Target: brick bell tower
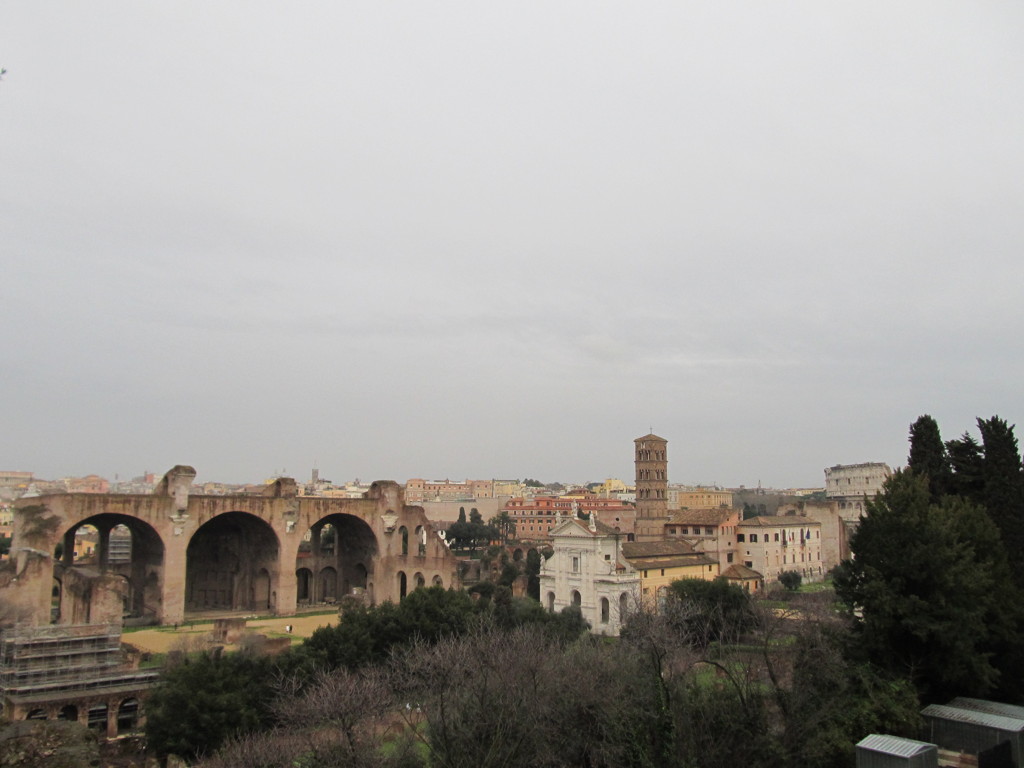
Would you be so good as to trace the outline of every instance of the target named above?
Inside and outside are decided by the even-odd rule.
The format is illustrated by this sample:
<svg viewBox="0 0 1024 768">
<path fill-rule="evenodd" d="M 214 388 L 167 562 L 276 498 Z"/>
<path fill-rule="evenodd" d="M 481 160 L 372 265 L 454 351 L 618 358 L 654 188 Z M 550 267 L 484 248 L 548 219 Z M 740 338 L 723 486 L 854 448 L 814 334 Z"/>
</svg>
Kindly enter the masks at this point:
<svg viewBox="0 0 1024 768">
<path fill-rule="evenodd" d="M 667 478 L 667 440 L 651 433 L 635 440 L 635 462 L 636 508 L 635 537 L 637 541 L 649 541 L 662 539 L 664 534 L 664 525 L 668 519 Z"/>
</svg>

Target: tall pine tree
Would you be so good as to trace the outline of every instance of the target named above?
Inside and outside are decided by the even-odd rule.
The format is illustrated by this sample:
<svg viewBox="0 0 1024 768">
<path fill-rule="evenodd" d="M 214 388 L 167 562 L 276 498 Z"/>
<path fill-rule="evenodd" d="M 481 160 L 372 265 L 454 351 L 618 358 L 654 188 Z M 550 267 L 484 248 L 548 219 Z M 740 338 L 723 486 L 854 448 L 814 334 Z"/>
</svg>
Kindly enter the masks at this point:
<svg viewBox="0 0 1024 768">
<path fill-rule="evenodd" d="M 869 502 L 867 510 L 850 542 L 855 559 L 845 562 L 836 579 L 836 594 L 851 610 L 858 635 L 857 649 L 872 663 L 902 677 L 910 677 L 926 702 L 944 701 L 955 695 L 985 696 L 999 690 L 1005 682 L 1007 640 L 1015 635 L 1017 612 L 1011 611 L 1017 600 L 997 528 L 982 508 L 958 497 L 945 496 L 938 504 L 932 503 L 926 477 L 898 470 L 886 483 L 881 493 Z"/>
<path fill-rule="evenodd" d="M 908 461 L 908 470 L 915 474 L 927 477 L 932 501 L 936 502 L 944 495 L 950 493 L 951 472 L 949 458 L 940 435 L 939 427 L 934 418 L 927 414 L 919 417 L 910 427 L 910 451 Z"/>
<path fill-rule="evenodd" d="M 983 454 L 981 465 L 982 502 L 1000 531 L 1017 584 L 1024 586 L 1024 479 L 1021 468 L 1021 459 L 1013 427 L 1001 418 L 994 416 L 988 420 L 977 419 L 982 438 Z"/>
<path fill-rule="evenodd" d="M 950 492 L 980 504 L 983 503 L 983 487 L 982 448 L 970 434 L 965 432 L 961 437 L 947 442 L 946 446 L 952 472 L 950 487 Z"/>
</svg>

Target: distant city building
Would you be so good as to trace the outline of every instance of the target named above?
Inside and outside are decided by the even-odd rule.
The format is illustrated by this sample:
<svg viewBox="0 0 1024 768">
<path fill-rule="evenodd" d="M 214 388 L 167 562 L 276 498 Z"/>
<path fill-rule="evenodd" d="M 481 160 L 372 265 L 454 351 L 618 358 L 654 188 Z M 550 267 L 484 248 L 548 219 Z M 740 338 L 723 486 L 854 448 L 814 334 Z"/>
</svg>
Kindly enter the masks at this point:
<svg viewBox="0 0 1024 768">
<path fill-rule="evenodd" d="M 493 481 L 493 494 L 495 498 L 500 497 L 508 497 L 521 495 L 523 485 L 517 480 L 499 480 L 495 479 Z"/>
<path fill-rule="evenodd" d="M 826 572 L 851 556 L 849 541 L 867 507 L 865 502 L 874 498 L 880 491 L 885 481 L 891 474 L 888 464 L 877 462 L 850 465 L 837 465 L 825 469 L 826 500 L 803 499 L 779 505 L 778 514 L 804 516 L 820 524 L 822 547 L 822 566 Z"/>
<path fill-rule="evenodd" d="M 94 474 L 79 478 L 71 477 L 61 479 L 68 493 L 89 493 L 104 494 L 110 492 L 110 484 L 106 479 Z"/>
<path fill-rule="evenodd" d="M 840 510 L 852 509 L 863 513 L 865 497 L 871 499 L 880 492 L 885 481 L 891 476 L 892 472 L 887 464 L 879 462 L 845 465 L 836 465 L 825 469 L 826 489 L 826 498 L 838 502 Z"/>
<path fill-rule="evenodd" d="M 682 579 L 714 580 L 720 573 L 718 561 L 705 553 L 696 551 L 694 547 L 685 540 L 662 540 L 626 543 L 622 545 L 623 554 L 628 564 L 641 575 L 641 599 L 647 607 L 657 607 L 664 600 L 666 591 L 672 582 Z"/>
<path fill-rule="evenodd" d="M 692 509 L 682 510 L 672 513 L 665 527 L 665 538 L 684 538 L 698 551 L 706 553 L 720 562 L 723 568 L 737 561 L 735 557 L 736 527 L 740 524 L 742 517 L 741 511 L 733 508 L 716 508 L 712 509 Z"/>
<path fill-rule="evenodd" d="M 733 506 L 733 495 L 731 491 L 719 488 L 709 487 L 698 487 L 694 488 L 678 486 L 671 486 L 667 488 L 668 508 L 673 510 L 680 509 L 710 509 Z"/>
<path fill-rule="evenodd" d="M 0 500 L 12 501 L 18 498 L 26 492 L 33 480 L 33 472 L 11 471 L 0 471 Z"/>
<path fill-rule="evenodd" d="M 405 495 L 407 503 L 417 503 L 427 501 L 445 501 L 472 500 L 478 498 L 494 498 L 494 480 L 467 480 L 463 482 L 455 482 L 448 480 L 425 480 L 418 477 L 407 481 L 405 488 Z"/>
<path fill-rule="evenodd" d="M 796 571 L 808 582 L 822 579 L 826 569 L 822 559 L 821 528 L 820 523 L 805 517 L 788 515 L 786 516 L 756 517 L 745 520 L 736 525 L 736 556 L 743 566 L 758 571 L 764 578 L 766 583 L 773 583 L 783 571 Z"/>
<path fill-rule="evenodd" d="M 610 497 L 618 497 L 619 494 L 634 493 L 634 489 L 629 486 L 623 481 L 617 478 L 608 478 L 594 490 L 599 496 Z"/>
<path fill-rule="evenodd" d="M 555 525 L 557 516 L 588 515 L 593 514 L 596 520 L 615 532 L 623 535 L 625 540 L 633 540 L 636 512 L 635 508 L 614 498 L 602 498 L 591 493 L 560 496 L 513 497 L 507 501 L 501 511 L 507 512 L 515 526 L 514 537 L 520 540 L 535 541 L 546 541 Z"/>
</svg>

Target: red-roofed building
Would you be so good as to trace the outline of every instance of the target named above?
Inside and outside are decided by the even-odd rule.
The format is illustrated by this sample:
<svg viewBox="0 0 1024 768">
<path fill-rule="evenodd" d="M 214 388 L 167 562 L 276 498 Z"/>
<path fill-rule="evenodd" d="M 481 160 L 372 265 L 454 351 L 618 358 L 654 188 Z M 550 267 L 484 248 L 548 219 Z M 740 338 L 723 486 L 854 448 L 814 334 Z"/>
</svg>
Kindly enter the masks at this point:
<svg viewBox="0 0 1024 768">
<path fill-rule="evenodd" d="M 515 525 L 514 538 L 526 541 L 547 541 L 550 533 L 558 521 L 558 516 L 568 517 L 579 513 L 585 515 L 594 514 L 598 521 L 613 531 L 624 535 L 624 540 L 632 541 L 636 514 L 635 507 L 615 499 L 601 498 L 589 493 L 585 496 L 539 496 L 530 498 L 516 497 L 508 500 L 503 508 Z"/>
</svg>

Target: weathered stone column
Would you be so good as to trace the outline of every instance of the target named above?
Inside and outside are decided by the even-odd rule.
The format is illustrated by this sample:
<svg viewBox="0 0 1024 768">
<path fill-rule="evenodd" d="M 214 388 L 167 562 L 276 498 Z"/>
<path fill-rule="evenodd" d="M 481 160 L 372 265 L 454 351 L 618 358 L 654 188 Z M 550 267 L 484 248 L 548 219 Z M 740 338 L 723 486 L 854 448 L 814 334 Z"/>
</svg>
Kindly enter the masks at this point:
<svg viewBox="0 0 1024 768">
<path fill-rule="evenodd" d="M 162 624 L 181 623 L 185 618 L 187 549 L 188 541 L 193 531 L 188 510 L 190 486 L 196 475 L 195 468 L 178 464 L 168 472 L 154 490 L 154 495 L 165 497 L 169 499 L 164 531 L 169 531 L 170 535 L 163 535 L 164 547 L 164 569 L 161 601 L 163 609 L 160 619 Z"/>
</svg>

